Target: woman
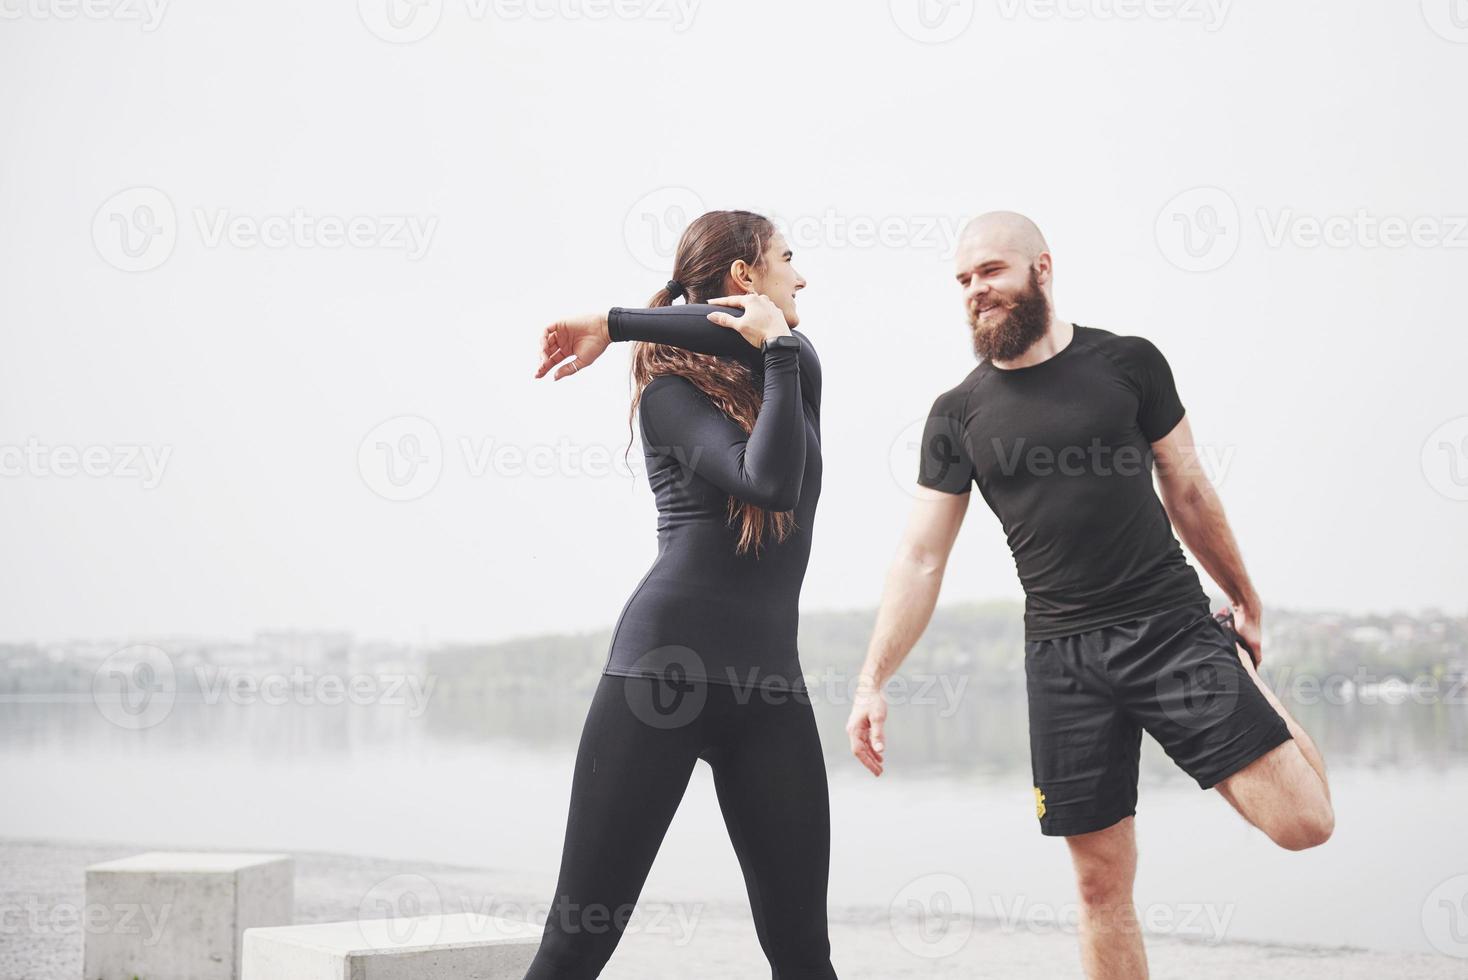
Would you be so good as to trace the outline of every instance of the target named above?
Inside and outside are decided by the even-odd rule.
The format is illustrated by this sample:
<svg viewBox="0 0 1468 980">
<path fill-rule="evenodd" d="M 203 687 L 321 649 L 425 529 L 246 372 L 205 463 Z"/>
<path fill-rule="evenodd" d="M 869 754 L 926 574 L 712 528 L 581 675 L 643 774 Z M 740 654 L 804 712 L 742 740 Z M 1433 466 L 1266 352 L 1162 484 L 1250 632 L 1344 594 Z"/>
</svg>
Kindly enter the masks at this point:
<svg viewBox="0 0 1468 980">
<path fill-rule="evenodd" d="M 697 760 L 709 762 L 727 829 L 742 868 L 761 945 L 777 979 L 832 978 L 826 915 L 830 810 L 823 757 L 796 650 L 798 604 L 821 479 L 819 431 L 820 364 L 807 338 L 797 332 L 796 294 L 804 285 L 783 238 L 765 218 L 747 211 L 705 213 L 680 238 L 672 279 L 645 310 L 619 310 L 558 322 L 545 330 L 539 378 L 558 365 L 557 380 L 591 364 L 612 341 L 637 341 L 632 372 L 647 471 L 658 505 L 658 556 L 623 609 L 580 742 L 559 880 L 540 948 L 526 980 L 596 977 L 615 949 Z"/>
</svg>

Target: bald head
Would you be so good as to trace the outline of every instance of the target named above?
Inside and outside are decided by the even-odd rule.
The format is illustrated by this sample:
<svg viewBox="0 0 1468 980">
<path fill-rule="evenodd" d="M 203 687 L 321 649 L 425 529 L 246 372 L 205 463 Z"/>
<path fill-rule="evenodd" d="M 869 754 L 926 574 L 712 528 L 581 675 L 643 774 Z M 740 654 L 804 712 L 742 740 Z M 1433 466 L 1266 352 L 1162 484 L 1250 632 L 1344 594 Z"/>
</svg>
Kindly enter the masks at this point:
<svg viewBox="0 0 1468 980">
<path fill-rule="evenodd" d="M 1005 361 L 1017 358 L 1049 330 L 1053 317 L 1053 264 L 1045 238 L 1032 220 L 1012 211 L 994 211 L 976 217 L 964 226 L 956 251 L 956 279 L 963 292 L 964 303 L 974 335 L 976 354 L 982 359 Z"/>
<path fill-rule="evenodd" d="M 978 246 L 978 251 L 1015 253 L 1030 264 L 1041 254 L 1049 251 L 1049 247 L 1037 225 L 1025 215 L 1009 211 L 996 211 L 983 214 L 971 220 L 964 228 L 960 237 L 960 245 Z"/>
<path fill-rule="evenodd" d="M 1032 275 L 1035 287 L 1050 295 L 1054 264 L 1046 240 L 1037 225 L 1026 216 L 1012 211 L 992 211 L 972 219 L 963 228 L 956 249 L 956 278 L 965 291 L 965 304 L 971 306 L 979 294 L 991 288 L 1006 295 L 1015 295 L 1029 287 Z"/>
</svg>

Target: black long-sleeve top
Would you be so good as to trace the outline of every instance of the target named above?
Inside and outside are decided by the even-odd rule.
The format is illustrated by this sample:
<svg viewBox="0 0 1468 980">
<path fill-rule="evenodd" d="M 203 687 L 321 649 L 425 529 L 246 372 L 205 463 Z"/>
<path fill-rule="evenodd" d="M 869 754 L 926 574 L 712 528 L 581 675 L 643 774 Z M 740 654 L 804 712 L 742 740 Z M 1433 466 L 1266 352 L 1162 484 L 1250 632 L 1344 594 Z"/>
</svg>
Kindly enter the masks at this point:
<svg viewBox="0 0 1468 980">
<path fill-rule="evenodd" d="M 687 379 L 673 374 L 655 377 L 642 392 L 639 416 L 646 468 L 658 509 L 658 556 L 624 607 L 615 630 L 604 672 L 624 676 L 670 677 L 781 690 L 804 690 L 797 649 L 798 599 L 808 561 L 822 470 L 819 421 L 821 365 L 806 335 L 794 330 L 801 348 L 760 352 L 733 330 L 713 324 L 706 316 L 717 308 L 738 317 L 742 311 L 697 303 L 642 310 L 614 308 L 608 316 L 612 341 L 646 341 L 734 359 L 749 367 L 764 399 L 752 431 L 747 434 Z M 730 495 L 771 512 L 793 511 L 795 527 L 784 541 L 777 541 L 768 526 L 759 552 L 736 553 L 740 522 L 727 520 Z"/>
</svg>

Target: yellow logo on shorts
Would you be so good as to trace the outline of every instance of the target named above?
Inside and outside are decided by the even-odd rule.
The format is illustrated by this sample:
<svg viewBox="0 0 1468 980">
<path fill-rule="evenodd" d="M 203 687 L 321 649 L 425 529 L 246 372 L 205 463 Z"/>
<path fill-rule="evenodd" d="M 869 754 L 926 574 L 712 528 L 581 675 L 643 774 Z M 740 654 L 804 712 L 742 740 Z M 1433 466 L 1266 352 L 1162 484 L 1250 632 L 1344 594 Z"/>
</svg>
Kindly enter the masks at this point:
<svg viewBox="0 0 1468 980">
<path fill-rule="evenodd" d="M 1045 796 L 1038 786 L 1034 788 L 1036 803 L 1036 811 L 1037 819 L 1043 818 L 1046 812 L 1045 800 Z"/>
</svg>

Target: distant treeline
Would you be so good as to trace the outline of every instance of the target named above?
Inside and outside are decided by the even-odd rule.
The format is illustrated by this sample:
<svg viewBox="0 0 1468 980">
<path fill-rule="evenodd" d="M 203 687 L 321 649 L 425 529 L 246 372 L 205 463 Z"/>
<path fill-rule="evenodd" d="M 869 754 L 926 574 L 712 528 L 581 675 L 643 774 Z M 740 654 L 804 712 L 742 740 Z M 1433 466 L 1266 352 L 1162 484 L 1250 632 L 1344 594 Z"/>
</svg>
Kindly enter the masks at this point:
<svg viewBox="0 0 1468 980">
<path fill-rule="evenodd" d="M 1468 619 L 1429 615 L 1361 617 L 1274 611 L 1266 613 L 1266 653 L 1271 665 L 1322 676 L 1358 674 L 1443 677 L 1468 671 Z M 426 667 L 446 688 L 512 687 L 554 683 L 586 688 L 594 685 L 606 658 L 611 632 L 603 630 L 588 633 L 541 636 L 498 643 L 440 647 L 429 653 Z M 904 673 L 982 676 L 986 687 L 1023 686 L 1023 607 L 1004 601 L 942 606 L 904 667 Z M 799 639 L 801 661 L 807 675 L 851 677 L 861 665 L 875 622 L 875 610 L 811 613 L 802 616 Z"/>
</svg>

